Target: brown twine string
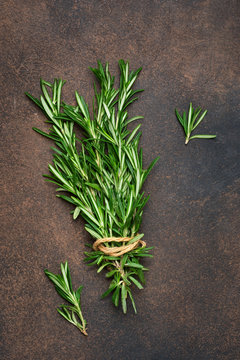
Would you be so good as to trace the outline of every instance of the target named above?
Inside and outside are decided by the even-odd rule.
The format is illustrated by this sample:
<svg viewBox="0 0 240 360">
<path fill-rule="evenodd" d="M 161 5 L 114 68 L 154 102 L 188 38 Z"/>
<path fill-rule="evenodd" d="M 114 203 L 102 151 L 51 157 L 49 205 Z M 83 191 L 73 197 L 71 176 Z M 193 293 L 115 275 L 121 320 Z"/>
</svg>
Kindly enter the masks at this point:
<svg viewBox="0 0 240 360">
<path fill-rule="evenodd" d="M 105 238 L 101 238 L 96 240 L 93 245 L 93 249 L 96 251 L 100 250 L 101 251 L 105 254 L 111 256 L 117 257 L 122 255 L 132 250 L 137 248 L 141 243 L 142 247 L 146 246 L 146 242 L 140 239 L 130 244 L 126 244 L 124 243 L 128 242 L 134 238 L 132 237 L 107 237 Z M 122 242 L 123 244 L 122 246 L 116 247 L 107 247 L 103 244 L 108 242 Z"/>
</svg>

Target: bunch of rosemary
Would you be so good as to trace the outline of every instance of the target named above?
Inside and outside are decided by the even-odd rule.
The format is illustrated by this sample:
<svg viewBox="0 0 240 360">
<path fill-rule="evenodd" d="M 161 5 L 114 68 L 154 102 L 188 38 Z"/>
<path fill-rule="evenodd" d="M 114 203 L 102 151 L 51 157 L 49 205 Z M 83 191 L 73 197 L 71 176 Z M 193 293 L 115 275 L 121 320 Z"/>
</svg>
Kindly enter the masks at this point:
<svg viewBox="0 0 240 360">
<path fill-rule="evenodd" d="M 139 141 L 141 134 L 139 124 L 132 132 L 126 128 L 129 123 L 142 118 L 142 116 L 128 118 L 127 107 L 138 98 L 134 95 L 144 90 L 133 90 L 133 86 L 142 68 L 129 72 L 129 63 L 120 59 L 119 63 L 120 73 L 120 84 L 118 89 L 114 89 L 114 77 L 110 75 L 108 62 L 105 67 L 98 61 L 98 68 L 90 68 L 95 75 L 100 85 L 100 89 L 94 84 L 95 95 L 91 117 L 89 108 L 82 96 L 75 92 L 77 105 L 73 106 L 62 102 L 61 97 L 62 88 L 64 81 L 56 78 L 52 84 L 41 79 L 40 83 L 42 91 L 40 100 L 27 93 L 26 94 L 44 113 L 51 126 L 48 134 L 34 127 L 35 131 L 54 141 L 53 165 L 49 165 L 50 175 L 44 175 L 47 180 L 57 185 L 58 197 L 71 203 L 75 208 L 72 215 L 74 219 L 81 215 L 86 222 L 85 228 L 94 239 L 128 237 L 127 244 L 137 243 L 144 234 L 138 234 L 142 218 L 143 209 L 148 199 L 141 190 L 143 184 L 145 180 L 158 158 L 153 161 L 147 169 L 143 169 L 142 151 L 139 147 Z M 149 251 L 153 248 L 143 245 L 134 248 L 123 255 L 111 256 L 97 249 L 85 253 L 88 265 L 97 265 L 100 273 L 104 268 L 107 270 L 106 277 L 111 279 L 110 287 L 102 296 L 103 298 L 112 292 L 112 301 L 117 307 L 121 298 L 123 313 L 127 311 L 126 300 L 129 294 L 135 313 L 136 309 L 130 286 L 135 284 L 139 289 L 143 289 L 145 267 L 139 263 L 142 257 L 152 257 Z M 78 139 L 74 131 L 74 125 L 79 126 L 83 131 L 83 139 Z M 106 248 L 115 248 L 124 244 L 117 242 L 111 241 L 104 243 Z"/>
</svg>

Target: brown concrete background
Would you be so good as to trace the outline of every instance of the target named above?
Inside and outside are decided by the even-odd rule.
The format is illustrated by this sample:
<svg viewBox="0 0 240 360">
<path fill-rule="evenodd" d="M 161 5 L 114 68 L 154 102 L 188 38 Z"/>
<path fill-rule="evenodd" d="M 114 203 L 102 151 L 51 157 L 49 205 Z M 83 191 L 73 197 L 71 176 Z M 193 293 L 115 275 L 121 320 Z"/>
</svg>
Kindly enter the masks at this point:
<svg viewBox="0 0 240 360">
<path fill-rule="evenodd" d="M 239 94 L 240 82 L 239 63 L 240 1 L 203 0 L 199 1 L 81 1 L 63 0 L 57 1 L 9 0 L 1 2 L 1 62 L 1 165 L 3 185 L 2 192 L 2 234 L 1 277 L 2 285 L 1 310 L 2 344 L 1 359 L 50 359 L 67 360 L 137 359 L 166 360 L 221 359 L 236 360 L 240 358 L 239 327 L 240 322 L 239 281 L 239 128 Z M 112 72 L 117 72 L 117 62 L 120 58 L 129 59 L 131 68 L 144 67 L 137 85 L 146 90 L 132 107 L 131 114 L 144 114 L 142 141 L 145 165 L 159 153 L 161 158 L 145 185 L 146 192 L 152 195 L 146 208 L 142 228 L 149 245 L 154 245 L 154 259 L 146 262 L 150 269 L 144 291 L 134 291 L 139 315 L 134 315 L 132 310 L 125 316 L 111 305 L 110 299 L 100 300 L 100 295 L 109 284 L 102 274 L 96 275 L 96 269 L 90 269 L 83 264 L 84 243 L 89 240 L 80 220 L 74 222 L 69 213 L 71 206 L 55 198 L 54 186 L 44 182 L 41 174 L 47 172 L 47 165 L 51 160 L 50 142 L 31 131 L 32 126 L 47 128 L 42 116 L 23 94 L 25 90 L 39 96 L 39 77 L 49 80 L 59 76 L 67 80 L 64 90 L 65 99 L 72 101 L 74 90 L 78 89 L 87 100 L 91 100 L 93 77 L 87 67 L 96 65 L 96 60 L 109 61 Z M 84 337 L 56 313 L 56 305 L 62 302 L 42 272 L 45 267 L 57 273 L 60 261 L 69 260 L 74 285 L 83 284 L 83 311 L 88 321 L 89 338 Z M 186 148 L 181 128 L 175 119 L 174 108 L 185 109 L 190 101 L 209 110 L 206 120 L 198 127 L 201 133 L 217 133 L 217 140 L 193 140 Z"/>
</svg>

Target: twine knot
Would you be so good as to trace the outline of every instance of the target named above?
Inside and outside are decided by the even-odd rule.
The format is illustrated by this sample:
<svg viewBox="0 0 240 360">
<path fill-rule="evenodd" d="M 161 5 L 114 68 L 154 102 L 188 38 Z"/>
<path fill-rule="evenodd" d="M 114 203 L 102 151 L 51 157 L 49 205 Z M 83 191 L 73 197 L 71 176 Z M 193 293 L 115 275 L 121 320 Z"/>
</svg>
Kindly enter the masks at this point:
<svg viewBox="0 0 240 360">
<path fill-rule="evenodd" d="M 120 256 L 134 249 L 135 249 L 141 244 L 142 248 L 146 246 L 146 242 L 140 239 L 139 239 L 134 242 L 129 244 L 129 240 L 130 241 L 135 237 L 107 237 L 105 238 L 101 238 L 96 240 L 93 245 L 93 250 L 98 251 L 98 250 L 109 256 L 119 257 Z M 123 245 L 114 247 L 108 247 L 103 243 L 107 243 L 109 242 L 119 242 L 123 243 Z"/>
</svg>

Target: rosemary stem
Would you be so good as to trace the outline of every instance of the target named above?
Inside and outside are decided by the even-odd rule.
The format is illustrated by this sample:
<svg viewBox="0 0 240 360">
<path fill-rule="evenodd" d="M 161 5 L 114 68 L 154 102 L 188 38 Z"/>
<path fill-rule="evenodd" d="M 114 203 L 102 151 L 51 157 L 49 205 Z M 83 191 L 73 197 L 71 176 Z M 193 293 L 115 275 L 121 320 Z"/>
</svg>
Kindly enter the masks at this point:
<svg viewBox="0 0 240 360">
<path fill-rule="evenodd" d="M 76 303 L 76 307 L 78 311 L 78 315 L 81 321 L 82 325 L 81 328 L 79 325 L 78 327 L 83 334 L 87 336 L 88 336 L 87 332 L 86 331 L 85 321 L 82 314 L 81 310 L 78 304 L 79 303 Z"/>
</svg>

